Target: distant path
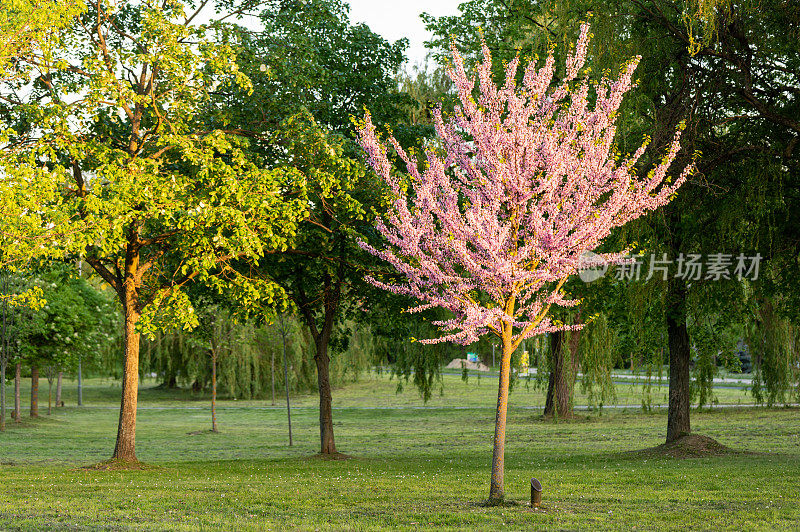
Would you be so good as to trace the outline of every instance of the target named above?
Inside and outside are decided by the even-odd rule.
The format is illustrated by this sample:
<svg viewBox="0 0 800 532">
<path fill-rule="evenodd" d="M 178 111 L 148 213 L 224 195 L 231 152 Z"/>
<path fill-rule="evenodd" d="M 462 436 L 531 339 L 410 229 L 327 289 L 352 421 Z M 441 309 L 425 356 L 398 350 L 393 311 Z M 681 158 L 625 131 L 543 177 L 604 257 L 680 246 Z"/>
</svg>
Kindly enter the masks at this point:
<svg viewBox="0 0 800 532">
<path fill-rule="evenodd" d="M 481 406 L 429 406 L 400 405 L 396 406 L 349 406 L 333 407 L 334 410 L 362 410 L 367 411 L 402 410 L 493 410 L 497 407 L 491 405 Z M 223 406 L 217 405 L 217 410 L 243 410 L 285 411 L 285 405 L 267 406 Z M 154 411 L 169 410 L 180 410 L 201 411 L 208 410 L 209 406 L 139 406 L 138 410 L 150 410 Z M 704 410 L 736 408 L 765 408 L 765 405 L 751 404 L 719 404 L 711 406 L 705 406 Z M 86 405 L 79 407 L 65 407 L 71 409 L 86 409 L 119 410 L 117 406 Z M 609 405 L 603 406 L 603 410 L 641 409 L 640 405 L 630 405 Z M 543 406 L 514 405 L 510 404 L 508 408 L 526 410 L 543 410 Z M 317 410 L 319 406 L 292 406 L 292 410 Z M 573 409 L 587 411 L 600 409 L 586 405 L 578 405 Z M 798 407 L 800 403 L 790 403 L 773 406 L 773 408 Z M 652 409 L 666 409 L 667 405 L 658 405 L 651 406 Z"/>
<path fill-rule="evenodd" d="M 739 389 L 744 390 L 749 389 L 752 385 L 752 381 L 741 380 L 729 378 L 715 378 L 712 388 L 717 389 Z M 613 384 L 624 385 L 645 385 L 644 379 L 647 377 L 621 374 L 612 374 Z M 651 377 L 652 381 L 649 385 L 661 387 L 669 387 L 668 377 Z M 493 374 L 480 373 L 480 377 L 483 378 L 497 379 L 499 375 Z M 443 372 L 442 375 L 457 376 L 462 376 L 461 372 Z M 478 378 L 478 373 L 470 373 L 469 377 L 474 378 Z M 518 378 L 522 379 L 527 377 L 526 373 L 518 376 Z M 534 376 L 536 372 L 535 368 L 531 372 Z M 578 377 L 583 376 L 579 372 Z"/>
<path fill-rule="evenodd" d="M 752 377 L 742 374 L 741 376 L 735 377 L 717 377 L 713 378 L 713 383 L 718 384 L 730 383 L 731 384 L 740 384 L 748 386 L 752 386 Z M 611 377 L 615 379 L 623 379 L 628 381 L 624 383 L 631 383 L 632 380 L 636 381 L 648 378 L 644 375 L 619 373 L 612 373 Z M 669 376 L 650 376 L 651 380 L 661 382 L 669 382 Z M 537 368 L 531 368 L 527 371 L 533 374 L 537 374 Z M 577 376 L 582 376 L 582 373 L 578 373 Z M 527 376 L 527 374 L 523 374 L 520 376 Z"/>
</svg>

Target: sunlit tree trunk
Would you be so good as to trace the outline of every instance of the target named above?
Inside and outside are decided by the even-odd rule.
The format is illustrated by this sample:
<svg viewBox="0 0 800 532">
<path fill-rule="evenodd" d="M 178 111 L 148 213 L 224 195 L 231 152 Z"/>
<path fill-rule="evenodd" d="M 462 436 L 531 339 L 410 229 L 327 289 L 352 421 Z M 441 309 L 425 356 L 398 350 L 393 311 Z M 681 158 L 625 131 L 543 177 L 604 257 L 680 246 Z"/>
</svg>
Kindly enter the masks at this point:
<svg viewBox="0 0 800 532">
<path fill-rule="evenodd" d="M 122 394 L 117 436 L 113 459 L 126 462 L 137 462 L 135 448 L 136 419 L 138 396 L 140 335 L 136 328 L 140 316 L 138 306 L 138 296 L 136 284 L 136 276 L 140 259 L 136 253 L 130 253 L 126 259 L 126 275 L 121 296 L 124 315 L 124 360 Z"/>
<path fill-rule="evenodd" d="M 492 467 L 489 500 L 490 503 L 498 503 L 504 499 L 504 457 L 508 400 L 510 377 L 511 356 L 513 352 L 512 335 L 512 326 L 504 324 L 502 339 L 502 352 L 501 356 L 495 428 L 493 447 Z"/>
</svg>

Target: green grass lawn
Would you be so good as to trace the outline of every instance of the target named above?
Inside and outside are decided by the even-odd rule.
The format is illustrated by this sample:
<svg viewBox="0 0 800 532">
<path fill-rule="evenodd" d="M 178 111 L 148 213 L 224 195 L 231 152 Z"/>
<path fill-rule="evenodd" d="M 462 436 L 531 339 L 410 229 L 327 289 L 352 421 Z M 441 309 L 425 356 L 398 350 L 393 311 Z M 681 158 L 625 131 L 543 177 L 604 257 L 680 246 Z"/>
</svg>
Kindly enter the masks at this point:
<svg viewBox="0 0 800 532">
<path fill-rule="evenodd" d="M 377 376 L 334 391 L 334 418 L 338 449 L 354 458 L 342 461 L 324 461 L 313 457 L 319 443 L 314 395 L 294 397 L 294 447 L 288 447 L 284 403 L 270 409 L 269 401 L 220 401 L 220 435 L 201 431 L 211 425 L 205 401 L 189 392 L 154 390 L 148 380 L 141 394 L 138 430 L 138 456 L 153 467 L 140 471 L 95 471 L 80 468 L 108 458 L 114 446 L 119 388 L 106 381 L 89 380 L 84 396 L 86 408 L 69 406 L 46 416 L 46 380 L 42 390 L 42 419 L 14 424 L 0 438 L 0 529 L 280 530 L 473 529 L 731 529 L 796 529 L 800 524 L 800 409 L 719 409 L 693 413 L 693 429 L 743 453 L 683 460 L 630 452 L 662 443 L 666 421 L 664 411 L 646 414 L 634 407 L 580 415 L 574 422 L 543 421 L 537 411 L 520 407 L 542 405 L 542 392 L 518 387 L 511 397 L 506 464 L 506 491 L 514 506 L 487 508 L 479 504 L 488 494 L 495 380 L 446 378 L 443 397 L 436 394 L 425 410 L 413 388 L 395 396 L 396 381 Z M 544 487 L 544 505 L 537 511 L 527 506 L 530 477 L 539 477 Z M 74 406 L 74 384 L 66 383 L 64 399 Z M 636 389 L 617 391 L 637 406 Z M 750 397 L 726 389 L 744 402 Z"/>
</svg>

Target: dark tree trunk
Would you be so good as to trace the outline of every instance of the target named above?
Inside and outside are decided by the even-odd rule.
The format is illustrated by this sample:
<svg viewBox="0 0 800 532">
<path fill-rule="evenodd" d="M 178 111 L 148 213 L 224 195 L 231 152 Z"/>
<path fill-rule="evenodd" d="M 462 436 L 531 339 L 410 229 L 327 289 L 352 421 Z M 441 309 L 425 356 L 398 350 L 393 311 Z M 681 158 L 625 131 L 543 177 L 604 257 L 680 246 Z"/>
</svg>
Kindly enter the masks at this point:
<svg viewBox="0 0 800 532">
<path fill-rule="evenodd" d="M 17 361 L 16 366 L 14 385 L 14 398 L 15 402 L 14 413 L 14 418 L 17 423 L 21 422 L 21 363 Z"/>
<path fill-rule="evenodd" d="M 571 359 L 571 375 L 570 373 L 571 392 L 574 391 L 574 387 L 580 367 L 580 341 L 582 329 L 578 329 L 570 332 L 570 339 L 569 344 Z M 575 324 L 582 324 L 581 314 L 579 309 L 575 320 Z"/>
<path fill-rule="evenodd" d="M 39 415 L 38 410 L 38 400 L 39 378 L 39 370 L 38 366 L 34 365 L 31 368 L 31 385 L 30 408 L 30 418 L 38 418 Z"/>
<path fill-rule="evenodd" d="M 337 452 L 335 444 L 332 416 L 332 395 L 329 374 L 328 338 L 324 335 L 315 340 L 316 352 L 315 359 L 318 378 L 319 402 L 319 422 L 320 428 L 321 448 L 320 452 L 323 454 L 334 454 Z"/>
<path fill-rule="evenodd" d="M 335 281 L 329 272 L 323 276 L 322 300 L 323 304 L 323 319 L 320 327 L 318 327 L 317 319 L 311 307 L 311 301 L 302 289 L 302 281 L 298 279 L 296 297 L 297 304 L 315 342 L 315 361 L 317 372 L 320 409 L 319 415 L 320 435 L 321 446 L 320 453 L 326 455 L 337 453 L 334 436 L 332 416 L 332 397 L 329 373 L 329 358 L 328 349 L 333 327 L 335 323 L 341 292 L 342 266 L 341 264 Z"/>
<path fill-rule="evenodd" d="M 686 324 L 686 286 L 683 279 L 673 277 L 668 280 L 666 317 L 669 351 L 669 403 L 668 407 L 667 442 L 671 442 L 683 435 L 691 432 L 690 423 L 690 342 Z"/>
<path fill-rule="evenodd" d="M 136 305 L 136 295 L 132 287 L 126 287 L 126 295 L 123 301 L 125 318 L 124 329 L 124 362 L 122 394 L 117 436 L 113 459 L 126 462 L 133 462 L 137 461 L 135 450 L 135 437 L 138 394 L 140 334 L 135 330 L 139 315 Z"/>
<path fill-rule="evenodd" d="M 567 365 L 573 363 L 565 357 L 564 331 L 556 331 L 551 334 L 551 343 L 549 356 L 550 362 L 550 371 L 544 415 L 548 417 L 565 418 L 572 417 L 571 404 L 571 372 Z"/>
</svg>

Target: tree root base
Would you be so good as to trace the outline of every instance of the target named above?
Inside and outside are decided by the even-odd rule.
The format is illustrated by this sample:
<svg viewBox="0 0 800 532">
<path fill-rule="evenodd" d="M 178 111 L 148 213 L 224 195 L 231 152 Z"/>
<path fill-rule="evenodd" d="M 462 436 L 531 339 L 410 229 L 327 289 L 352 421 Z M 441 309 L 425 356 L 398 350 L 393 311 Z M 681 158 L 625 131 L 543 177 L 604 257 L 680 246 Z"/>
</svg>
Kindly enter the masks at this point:
<svg viewBox="0 0 800 532">
<path fill-rule="evenodd" d="M 124 471 L 147 470 L 157 469 L 157 467 L 140 462 L 138 460 L 132 461 L 122 460 L 113 458 L 93 465 L 78 468 L 81 470 L 106 471 Z"/>
<path fill-rule="evenodd" d="M 702 435 L 688 433 L 690 434 L 684 434 L 675 440 L 658 446 L 634 452 L 637 454 L 648 456 L 666 456 L 678 459 L 712 457 L 718 456 L 735 455 L 754 454 L 746 451 L 738 451 L 721 444 L 712 438 Z"/>
<path fill-rule="evenodd" d="M 486 500 L 479 503 L 478 505 L 482 507 L 515 507 L 520 505 L 520 503 L 516 501 L 508 500 L 504 498 L 496 499 L 498 498 L 491 498 Z"/>
<path fill-rule="evenodd" d="M 309 459 L 330 461 L 335 460 L 347 460 L 354 459 L 353 456 L 338 452 L 333 453 L 318 453 L 309 457 Z"/>
</svg>

